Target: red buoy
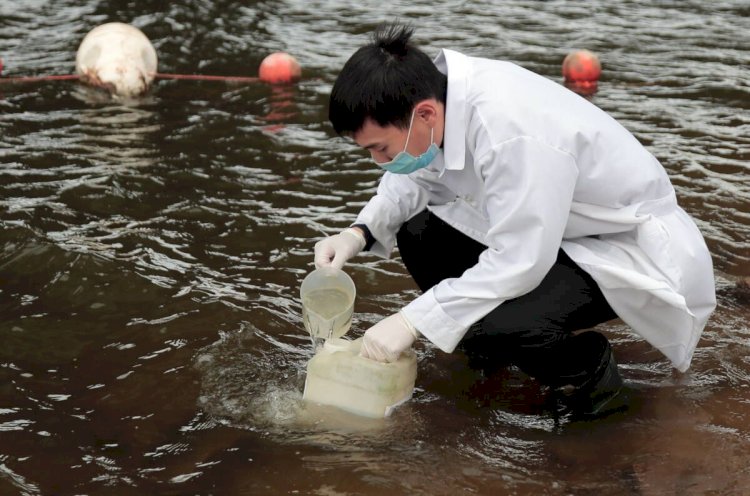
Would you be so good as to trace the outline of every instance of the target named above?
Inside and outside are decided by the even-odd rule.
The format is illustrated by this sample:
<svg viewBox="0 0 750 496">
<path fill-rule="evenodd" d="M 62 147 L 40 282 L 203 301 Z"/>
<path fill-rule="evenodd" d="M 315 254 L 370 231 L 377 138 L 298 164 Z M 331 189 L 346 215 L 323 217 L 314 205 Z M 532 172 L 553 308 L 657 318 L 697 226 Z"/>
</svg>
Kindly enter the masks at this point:
<svg viewBox="0 0 750 496">
<path fill-rule="evenodd" d="M 569 53 L 565 58 L 562 65 L 562 73 L 566 82 L 574 83 L 583 82 L 597 82 L 601 74 L 601 65 L 597 56 L 593 53 L 584 49 Z"/>
<path fill-rule="evenodd" d="M 2 74 L 3 64 L 3 62 L 1 58 L 0 59 L 0 75 Z"/>
<path fill-rule="evenodd" d="M 290 83 L 300 78 L 301 74 L 301 69 L 300 65 L 294 57 L 284 52 L 275 52 L 266 57 L 261 63 L 259 69 L 259 78 L 263 81 L 269 83 Z"/>
</svg>

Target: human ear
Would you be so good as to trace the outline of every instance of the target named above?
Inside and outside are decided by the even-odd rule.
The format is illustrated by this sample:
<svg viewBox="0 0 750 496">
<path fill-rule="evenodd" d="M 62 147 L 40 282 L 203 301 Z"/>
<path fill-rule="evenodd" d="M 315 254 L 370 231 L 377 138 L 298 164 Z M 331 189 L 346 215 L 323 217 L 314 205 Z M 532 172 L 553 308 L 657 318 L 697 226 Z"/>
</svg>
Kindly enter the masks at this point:
<svg viewBox="0 0 750 496">
<path fill-rule="evenodd" d="M 416 118 L 422 119 L 430 128 L 435 127 L 437 122 L 439 110 L 434 99 L 427 99 L 420 102 L 419 101 L 415 107 L 416 111 Z"/>
</svg>

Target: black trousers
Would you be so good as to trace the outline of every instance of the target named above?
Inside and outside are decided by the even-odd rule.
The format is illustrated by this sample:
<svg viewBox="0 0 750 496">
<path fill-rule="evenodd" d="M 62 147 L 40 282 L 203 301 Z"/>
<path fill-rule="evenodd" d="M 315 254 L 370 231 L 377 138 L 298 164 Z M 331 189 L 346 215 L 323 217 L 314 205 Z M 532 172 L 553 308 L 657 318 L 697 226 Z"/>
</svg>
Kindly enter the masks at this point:
<svg viewBox="0 0 750 496">
<path fill-rule="evenodd" d="M 468 355 L 474 367 L 491 368 L 512 363 L 544 384 L 555 387 L 565 384 L 585 382 L 609 352 L 609 344 L 604 336 L 593 331 L 573 334 L 574 331 L 586 329 L 616 317 L 594 280 L 571 260 L 563 251 L 559 250 L 557 260 L 538 287 L 526 294 L 500 304 L 481 320 L 472 326 L 459 345 Z M 424 292 L 444 279 L 458 277 L 467 269 L 477 263 L 479 256 L 487 247 L 454 229 L 426 209 L 402 225 L 397 235 L 397 242 L 403 262 L 419 287 Z"/>
</svg>

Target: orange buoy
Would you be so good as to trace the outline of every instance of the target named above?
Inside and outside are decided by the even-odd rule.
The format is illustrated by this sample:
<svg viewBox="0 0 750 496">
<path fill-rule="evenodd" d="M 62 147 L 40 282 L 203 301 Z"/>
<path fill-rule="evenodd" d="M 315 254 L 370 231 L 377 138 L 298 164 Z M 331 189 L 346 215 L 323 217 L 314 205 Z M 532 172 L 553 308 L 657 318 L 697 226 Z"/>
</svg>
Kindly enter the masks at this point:
<svg viewBox="0 0 750 496">
<path fill-rule="evenodd" d="M 259 78 L 263 81 L 269 83 L 287 83 L 292 82 L 300 78 L 301 74 L 301 67 L 297 60 L 292 56 L 284 52 L 275 52 L 266 57 L 261 63 L 259 69 Z"/>
<path fill-rule="evenodd" d="M 574 83 L 585 82 L 597 82 L 601 74 L 601 65 L 597 56 L 593 53 L 584 49 L 582 50 L 577 50 L 568 54 L 565 58 L 562 65 L 562 73 L 566 82 Z"/>
</svg>

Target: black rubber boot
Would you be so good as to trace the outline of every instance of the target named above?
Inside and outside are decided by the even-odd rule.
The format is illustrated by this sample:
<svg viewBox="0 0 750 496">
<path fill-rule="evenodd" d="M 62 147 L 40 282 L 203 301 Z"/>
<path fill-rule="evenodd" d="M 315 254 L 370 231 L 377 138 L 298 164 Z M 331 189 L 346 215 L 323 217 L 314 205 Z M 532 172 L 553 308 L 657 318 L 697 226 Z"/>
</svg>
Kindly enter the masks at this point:
<svg viewBox="0 0 750 496">
<path fill-rule="evenodd" d="M 571 420 L 591 420 L 602 417 L 626 408 L 626 404 L 616 400 L 623 386 L 623 382 L 621 377 L 610 345 L 605 336 L 595 332 L 587 332 L 575 337 L 576 351 L 575 355 L 580 356 L 585 353 L 584 367 L 579 372 L 562 377 L 560 384 L 553 388 L 553 397 L 557 406 L 557 414 L 569 416 Z"/>
</svg>

